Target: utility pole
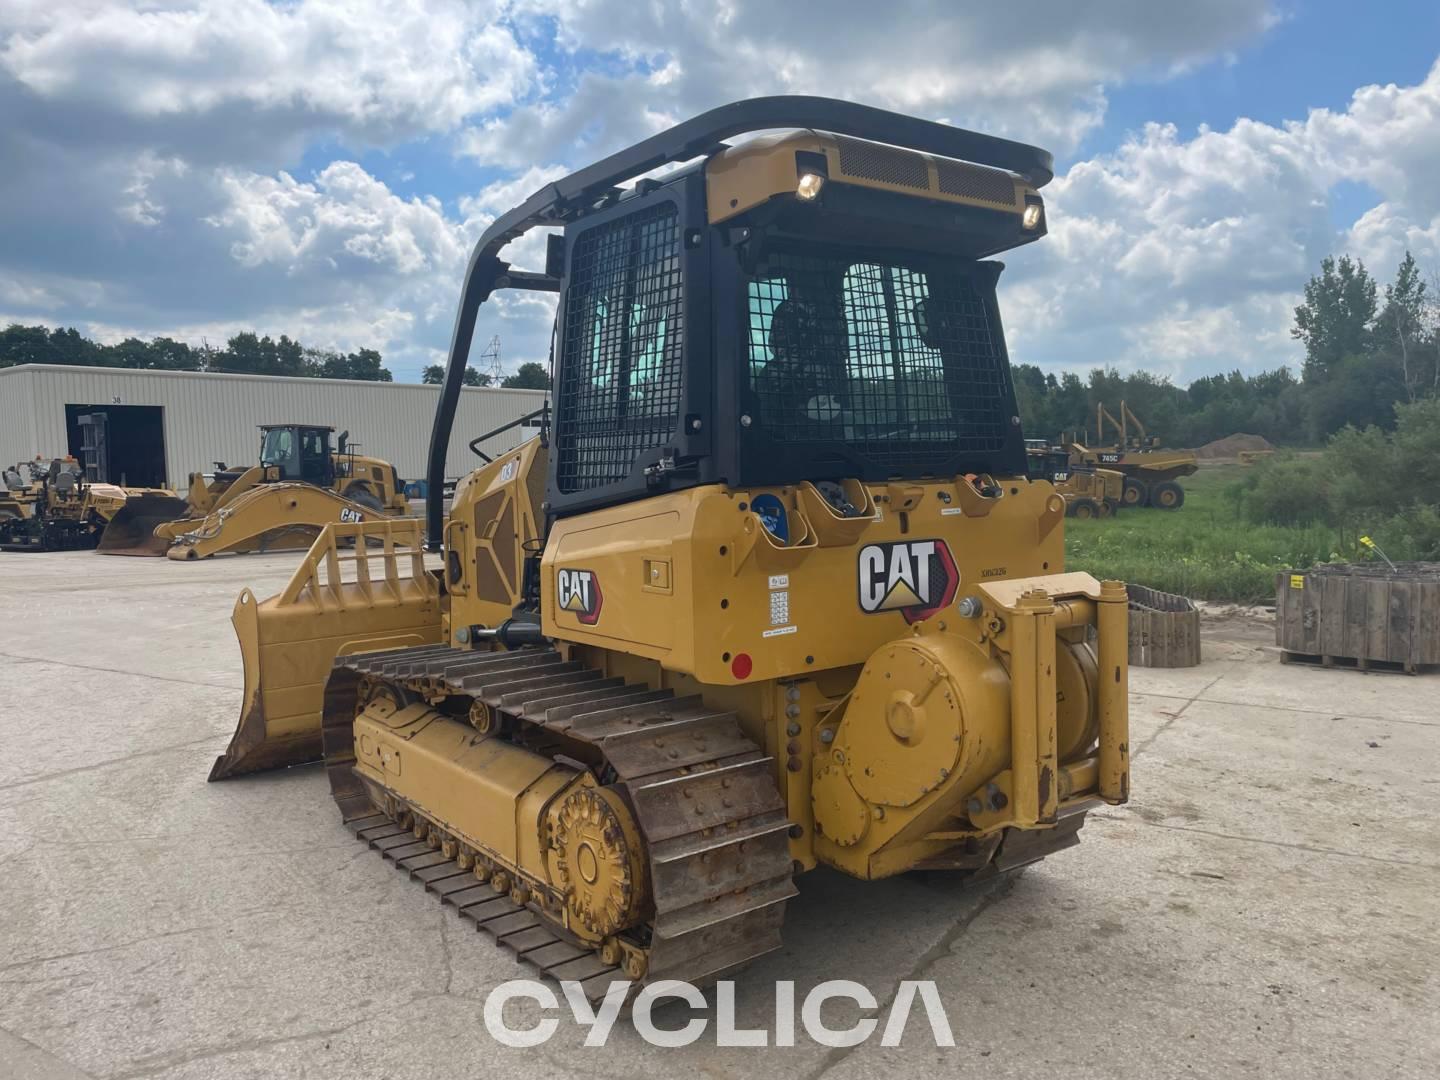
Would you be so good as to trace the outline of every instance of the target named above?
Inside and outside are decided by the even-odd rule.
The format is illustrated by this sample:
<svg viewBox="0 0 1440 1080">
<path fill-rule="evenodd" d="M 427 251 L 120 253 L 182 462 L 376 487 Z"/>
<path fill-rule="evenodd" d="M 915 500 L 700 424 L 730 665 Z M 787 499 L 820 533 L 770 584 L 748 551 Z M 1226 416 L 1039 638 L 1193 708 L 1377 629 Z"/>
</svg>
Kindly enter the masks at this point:
<svg viewBox="0 0 1440 1080">
<path fill-rule="evenodd" d="M 478 357 L 477 368 L 481 374 L 489 376 L 489 386 L 499 386 L 503 376 L 501 357 L 501 338 L 496 334 L 490 340 Z"/>
</svg>

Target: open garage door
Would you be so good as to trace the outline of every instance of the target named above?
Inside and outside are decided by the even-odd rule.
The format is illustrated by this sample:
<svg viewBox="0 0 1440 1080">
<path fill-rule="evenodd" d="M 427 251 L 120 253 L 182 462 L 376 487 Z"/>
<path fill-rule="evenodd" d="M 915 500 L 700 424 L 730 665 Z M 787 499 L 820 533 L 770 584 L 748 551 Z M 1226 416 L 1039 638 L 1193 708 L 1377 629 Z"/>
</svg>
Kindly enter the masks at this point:
<svg viewBox="0 0 1440 1080">
<path fill-rule="evenodd" d="M 137 487 L 166 487 L 166 461 L 164 437 L 163 406 L 74 404 L 66 403 L 68 453 L 95 470 L 94 480 Z M 94 422 L 82 425 L 81 417 L 96 417 Z"/>
</svg>

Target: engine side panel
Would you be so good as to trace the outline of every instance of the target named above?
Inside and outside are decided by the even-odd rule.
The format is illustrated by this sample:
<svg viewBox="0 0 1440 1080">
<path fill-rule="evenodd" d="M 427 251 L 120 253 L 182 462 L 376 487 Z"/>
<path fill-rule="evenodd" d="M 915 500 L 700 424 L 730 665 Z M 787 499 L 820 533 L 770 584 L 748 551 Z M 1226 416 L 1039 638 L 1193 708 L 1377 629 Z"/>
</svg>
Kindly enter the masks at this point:
<svg viewBox="0 0 1440 1080">
<path fill-rule="evenodd" d="M 948 618 L 957 602 L 984 583 L 1051 573 L 1063 566 L 1063 502 L 1047 482 L 1004 480 L 999 497 L 983 498 L 965 480 L 852 487 L 849 501 L 862 513 L 842 518 L 810 484 L 737 492 L 713 484 L 559 520 L 552 528 L 543 559 L 543 626 L 548 637 L 637 654 L 710 685 L 731 686 L 861 664 L 876 648 L 928 617 Z M 765 525 L 757 504 L 787 541 Z"/>
</svg>

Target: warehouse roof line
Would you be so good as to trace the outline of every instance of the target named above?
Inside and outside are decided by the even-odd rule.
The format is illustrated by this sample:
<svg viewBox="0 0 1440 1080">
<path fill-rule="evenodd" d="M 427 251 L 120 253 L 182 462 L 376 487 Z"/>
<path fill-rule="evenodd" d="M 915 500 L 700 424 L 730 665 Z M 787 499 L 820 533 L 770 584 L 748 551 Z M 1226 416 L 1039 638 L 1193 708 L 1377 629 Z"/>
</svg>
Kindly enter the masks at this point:
<svg viewBox="0 0 1440 1080">
<path fill-rule="evenodd" d="M 24 364 L 0 369 L 0 377 L 19 372 L 42 372 L 93 373 L 128 376 L 194 378 L 263 382 L 267 383 L 282 382 L 310 385 L 333 385 L 391 389 L 400 388 L 433 390 L 437 392 L 442 388 L 437 384 L 325 378 L 314 376 L 289 376 L 248 373 L 207 372 L 78 365 L 48 364 Z M 463 391 L 481 391 L 509 394 L 548 394 L 546 390 L 492 386 L 476 387 L 464 386 Z"/>
</svg>

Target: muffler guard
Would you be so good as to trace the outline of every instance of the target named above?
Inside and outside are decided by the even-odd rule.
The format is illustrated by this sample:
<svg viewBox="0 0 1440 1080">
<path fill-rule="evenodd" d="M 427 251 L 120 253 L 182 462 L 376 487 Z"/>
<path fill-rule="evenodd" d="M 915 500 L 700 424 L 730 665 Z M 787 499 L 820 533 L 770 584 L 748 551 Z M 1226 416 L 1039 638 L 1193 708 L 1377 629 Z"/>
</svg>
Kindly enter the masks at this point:
<svg viewBox="0 0 1440 1080">
<path fill-rule="evenodd" d="M 426 570 L 418 519 L 327 525 L 282 593 L 261 602 L 246 588 L 237 600 L 232 618 L 244 665 L 244 686 L 240 721 L 227 749 L 213 764 L 210 780 L 319 761 L 326 684 L 338 655 L 439 643 L 442 636 L 439 582 Z M 342 552 L 340 541 L 354 544 Z"/>
</svg>

